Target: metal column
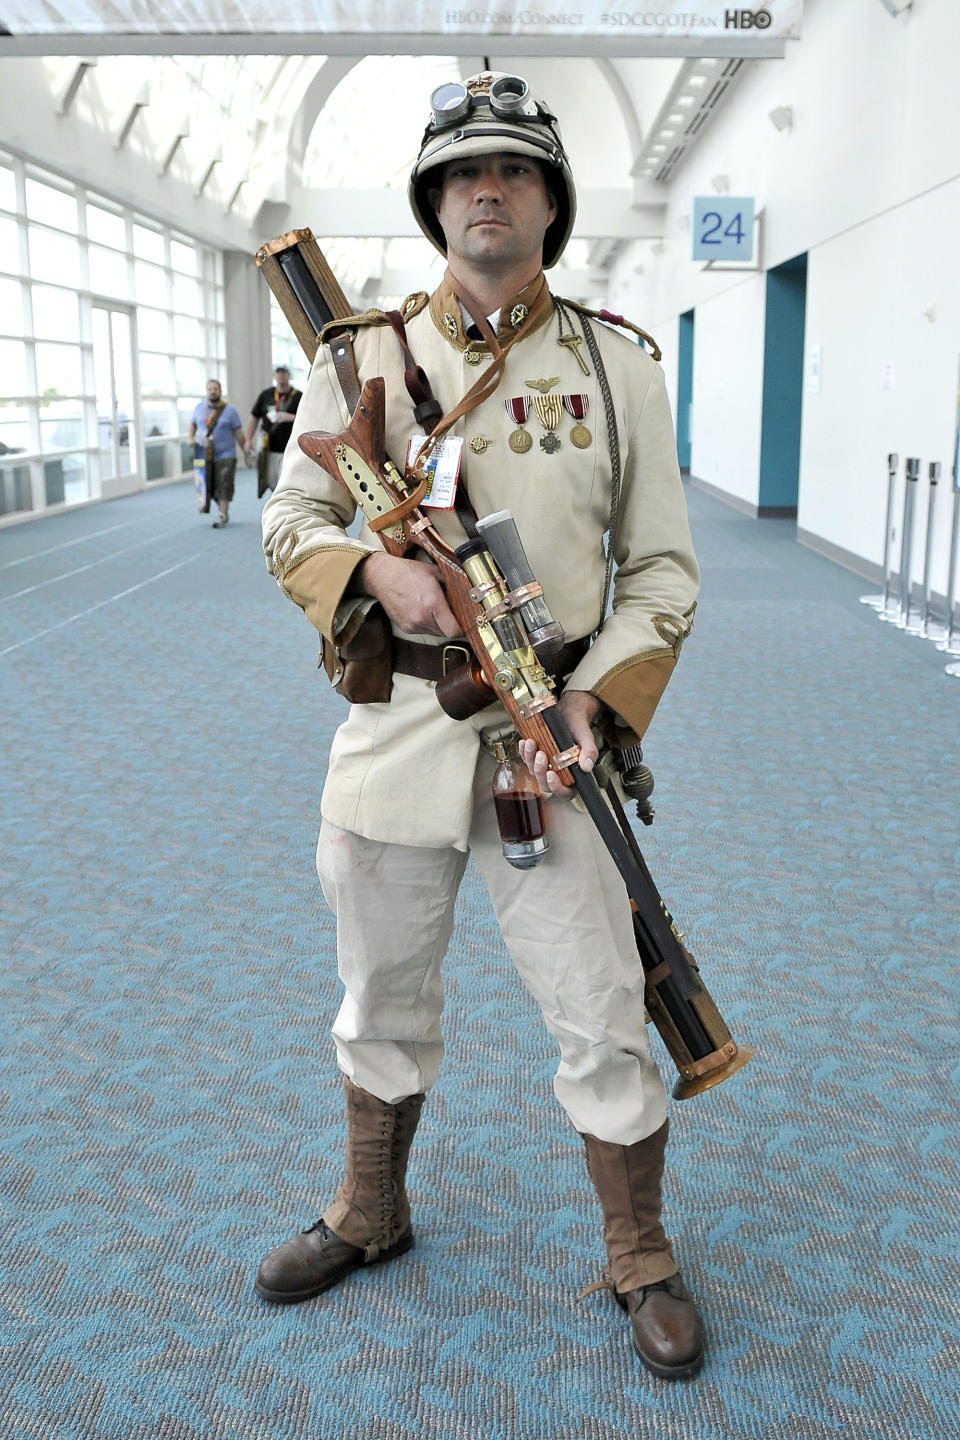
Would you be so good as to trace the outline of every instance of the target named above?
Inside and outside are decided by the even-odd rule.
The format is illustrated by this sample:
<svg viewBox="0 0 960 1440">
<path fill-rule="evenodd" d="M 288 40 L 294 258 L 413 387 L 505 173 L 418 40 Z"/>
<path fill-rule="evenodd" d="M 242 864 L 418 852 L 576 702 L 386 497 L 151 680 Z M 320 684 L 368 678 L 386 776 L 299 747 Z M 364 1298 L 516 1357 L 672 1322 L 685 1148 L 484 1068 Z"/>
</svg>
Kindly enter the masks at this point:
<svg viewBox="0 0 960 1440">
<path fill-rule="evenodd" d="M 898 453 L 892 452 L 887 455 L 887 470 L 888 482 L 884 539 L 883 566 L 883 590 L 881 594 L 871 594 L 860 596 L 860 603 L 866 604 L 883 614 L 894 618 L 896 608 L 892 599 L 892 543 L 894 503 L 897 471 L 899 460 Z"/>
</svg>

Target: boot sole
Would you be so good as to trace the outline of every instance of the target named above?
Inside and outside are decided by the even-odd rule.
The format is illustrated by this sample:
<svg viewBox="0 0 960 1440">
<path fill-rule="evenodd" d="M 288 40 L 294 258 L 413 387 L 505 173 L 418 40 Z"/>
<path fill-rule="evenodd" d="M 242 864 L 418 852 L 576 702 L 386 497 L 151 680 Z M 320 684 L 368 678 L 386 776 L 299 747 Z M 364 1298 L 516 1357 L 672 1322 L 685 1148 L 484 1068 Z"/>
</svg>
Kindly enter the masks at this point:
<svg viewBox="0 0 960 1440">
<path fill-rule="evenodd" d="M 660 1378 L 675 1379 L 683 1379 L 691 1377 L 699 1371 L 703 1363 L 704 1355 L 703 1350 L 692 1360 L 681 1365 L 671 1366 L 666 1365 L 647 1356 L 637 1343 L 634 1336 L 633 1347 L 642 1364 L 652 1373 Z"/>
<path fill-rule="evenodd" d="M 402 1237 L 386 1250 L 379 1254 L 374 1260 L 367 1262 L 361 1259 L 342 1268 L 321 1283 L 298 1291 L 273 1291 L 256 1280 L 254 1289 L 260 1297 L 274 1303 L 285 1304 L 295 1304 L 315 1297 L 331 1289 L 355 1270 L 386 1262 L 398 1257 L 413 1247 L 415 1238 L 412 1233 Z"/>
</svg>

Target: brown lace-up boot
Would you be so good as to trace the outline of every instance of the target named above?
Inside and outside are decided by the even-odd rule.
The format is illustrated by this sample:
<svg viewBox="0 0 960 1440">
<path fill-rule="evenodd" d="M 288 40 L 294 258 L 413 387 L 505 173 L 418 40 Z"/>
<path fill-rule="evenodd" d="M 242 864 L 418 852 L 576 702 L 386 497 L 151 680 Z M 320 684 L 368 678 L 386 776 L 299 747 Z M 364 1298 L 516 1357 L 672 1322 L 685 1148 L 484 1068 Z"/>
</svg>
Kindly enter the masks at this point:
<svg viewBox="0 0 960 1440">
<path fill-rule="evenodd" d="M 668 1121 L 652 1135 L 627 1147 L 584 1134 L 588 1170 L 601 1204 L 611 1287 L 615 1297 L 632 1321 L 634 1347 L 642 1363 L 655 1374 L 667 1378 L 684 1378 L 695 1373 L 702 1363 L 704 1336 L 697 1309 L 678 1272 L 669 1241 L 661 1224 L 661 1190 L 668 1125 Z"/>
<path fill-rule="evenodd" d="M 263 1298 L 280 1303 L 295 1303 L 320 1294 L 362 1265 L 387 1261 L 409 1250 L 414 1244 L 405 1185 L 407 1161 L 425 1096 L 418 1093 L 391 1106 L 345 1079 L 348 1131 L 345 1180 L 322 1218 L 299 1235 L 269 1251 L 258 1269 L 255 1288 Z"/>
</svg>

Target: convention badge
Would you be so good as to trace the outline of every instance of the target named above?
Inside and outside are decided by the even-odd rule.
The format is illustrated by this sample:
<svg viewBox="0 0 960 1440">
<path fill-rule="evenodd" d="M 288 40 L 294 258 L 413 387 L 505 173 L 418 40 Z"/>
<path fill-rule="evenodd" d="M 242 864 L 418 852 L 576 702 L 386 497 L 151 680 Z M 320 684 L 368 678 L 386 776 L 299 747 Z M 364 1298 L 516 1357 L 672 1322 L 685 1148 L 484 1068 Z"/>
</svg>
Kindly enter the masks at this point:
<svg viewBox="0 0 960 1440">
<path fill-rule="evenodd" d="M 428 488 L 420 504 L 426 507 L 449 510 L 454 508 L 464 443 L 462 437 L 448 434 L 435 445 L 424 463 L 424 468 L 428 478 Z M 426 438 L 421 434 L 416 434 L 408 442 L 406 459 L 407 471 L 413 466 Z"/>
</svg>

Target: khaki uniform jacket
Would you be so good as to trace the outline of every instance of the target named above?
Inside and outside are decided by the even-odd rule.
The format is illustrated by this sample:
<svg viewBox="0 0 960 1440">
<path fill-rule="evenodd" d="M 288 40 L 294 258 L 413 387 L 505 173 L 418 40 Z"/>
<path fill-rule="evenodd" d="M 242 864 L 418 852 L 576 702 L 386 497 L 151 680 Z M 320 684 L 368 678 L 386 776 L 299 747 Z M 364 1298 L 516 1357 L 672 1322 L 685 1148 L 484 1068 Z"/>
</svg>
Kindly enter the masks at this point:
<svg viewBox="0 0 960 1440">
<path fill-rule="evenodd" d="M 543 319 L 508 351 L 504 375 L 494 395 L 458 421 L 451 433 L 465 437 L 461 474 L 477 516 L 510 509 L 550 609 L 570 640 L 590 635 L 600 623 L 605 571 L 603 538 L 611 512 L 611 464 L 603 399 L 585 341 L 578 346 L 592 373 L 584 375 L 569 346 L 559 345 L 557 316 L 549 305 Z M 640 736 L 646 728 L 691 626 L 699 579 L 688 527 L 671 415 L 660 366 L 627 336 L 594 322 L 613 398 L 623 475 L 614 549 L 617 566 L 611 610 L 594 642 L 567 682 L 570 687 L 593 691 Z M 498 703 L 466 723 L 452 720 L 440 709 L 431 682 L 397 674 L 389 704 L 354 705 L 333 739 L 321 811 L 330 822 L 367 838 L 413 845 L 467 848 L 479 729 L 506 717 Z M 380 543 L 364 525 L 356 539 L 345 533 L 356 512 L 347 490 L 301 450 L 296 439 L 304 431 L 340 432 L 350 418 L 327 348 L 321 346 L 299 407 L 278 486 L 263 508 L 263 534 L 268 566 L 282 588 L 329 642 L 359 602 L 342 599 L 353 569 Z M 445 413 L 453 409 L 490 361 L 485 347 L 462 338 L 456 301 L 443 286 L 406 324 L 409 346 Z M 389 325 L 361 325 L 355 343 L 360 380 L 382 375 L 386 383 L 386 449 L 402 469 L 410 437 L 424 438 L 403 383 L 404 356 Z M 538 381 L 552 381 L 548 394 L 585 396 L 590 443 L 580 449 L 569 440 L 576 420 L 564 409 L 555 430 L 561 446 L 552 454 L 537 442 L 547 434 L 533 403 Z M 507 443 L 518 422 L 504 403 L 519 396 L 531 401 L 526 427 L 533 442 L 527 453 L 515 453 Z M 464 538 L 452 511 L 429 511 L 444 537 L 455 545 Z M 464 358 L 468 350 L 482 350 L 485 363 L 470 365 Z M 488 443 L 480 454 L 469 447 L 477 438 Z M 501 340 L 511 333 L 501 320 Z"/>
</svg>

